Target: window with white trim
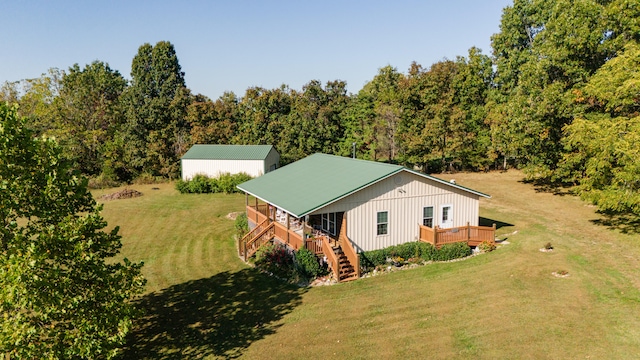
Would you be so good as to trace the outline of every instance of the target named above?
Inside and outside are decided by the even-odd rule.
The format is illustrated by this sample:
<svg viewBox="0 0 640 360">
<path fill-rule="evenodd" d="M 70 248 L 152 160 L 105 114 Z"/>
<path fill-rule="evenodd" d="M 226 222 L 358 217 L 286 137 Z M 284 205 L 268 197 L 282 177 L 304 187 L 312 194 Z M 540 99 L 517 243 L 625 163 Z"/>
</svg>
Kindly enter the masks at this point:
<svg viewBox="0 0 640 360">
<path fill-rule="evenodd" d="M 336 229 L 336 213 L 325 213 L 321 215 L 322 221 L 322 229 L 332 235 L 335 235 Z"/>
<path fill-rule="evenodd" d="M 381 212 L 377 212 L 377 235 L 387 235 L 388 233 L 388 213 L 387 211 L 383 211 Z"/>
<path fill-rule="evenodd" d="M 444 206 L 442 209 L 442 222 L 444 223 L 448 222 L 451 218 L 451 213 L 450 215 L 451 207 L 449 206 Z"/>
<path fill-rule="evenodd" d="M 433 206 L 423 207 L 423 226 L 427 226 L 428 227 L 433 228 Z"/>
</svg>

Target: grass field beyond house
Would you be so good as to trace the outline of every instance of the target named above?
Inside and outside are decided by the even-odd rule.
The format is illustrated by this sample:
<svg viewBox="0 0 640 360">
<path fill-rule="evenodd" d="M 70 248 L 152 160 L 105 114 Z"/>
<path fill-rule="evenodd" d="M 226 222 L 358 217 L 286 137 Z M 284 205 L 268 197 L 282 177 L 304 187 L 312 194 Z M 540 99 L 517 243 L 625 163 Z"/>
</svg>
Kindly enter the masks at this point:
<svg viewBox="0 0 640 360">
<path fill-rule="evenodd" d="M 170 184 L 133 186 L 145 195 L 139 198 L 106 202 L 103 214 L 111 225 L 120 225 L 123 238 L 123 255 L 135 261 L 144 261 L 148 283 L 147 292 L 139 301 L 147 315 L 136 322 L 123 358 L 173 359 L 182 358 L 311 359 L 339 358 L 352 359 L 406 358 L 517 358 L 532 359 L 599 358 L 636 359 L 640 351 L 640 230 L 637 225 L 611 221 L 596 214 L 595 209 L 572 196 L 538 192 L 533 186 L 520 182 L 521 173 L 514 171 L 504 173 L 458 174 L 444 178 L 492 195 L 492 199 L 481 199 L 481 221 L 499 224 L 498 235 L 509 243 L 494 252 L 458 262 L 432 264 L 422 267 L 333 286 L 304 289 L 284 284 L 248 267 L 237 258 L 232 238 L 234 222 L 225 218 L 226 214 L 244 209 L 243 195 L 179 195 Z M 550 241 L 555 250 L 545 253 L 538 250 Z M 566 279 L 552 275 L 558 271 L 568 271 Z"/>
</svg>

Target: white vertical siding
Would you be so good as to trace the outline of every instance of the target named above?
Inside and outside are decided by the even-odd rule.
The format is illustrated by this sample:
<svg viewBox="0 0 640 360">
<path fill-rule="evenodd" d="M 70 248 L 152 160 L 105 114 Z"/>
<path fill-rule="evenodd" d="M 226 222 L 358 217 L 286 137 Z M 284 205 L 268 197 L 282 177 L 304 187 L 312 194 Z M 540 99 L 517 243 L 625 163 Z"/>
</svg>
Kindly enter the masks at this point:
<svg viewBox="0 0 640 360">
<path fill-rule="evenodd" d="M 190 179 L 197 174 L 203 174 L 212 177 L 216 177 L 223 173 L 229 173 L 234 174 L 244 172 L 254 177 L 260 176 L 265 173 L 265 164 L 263 160 L 218 160 L 196 159 L 182 159 L 182 179 L 186 180 Z"/>
<path fill-rule="evenodd" d="M 417 240 L 419 235 L 419 226 L 422 222 L 423 206 L 434 206 L 434 225 L 440 225 L 441 221 L 440 205 L 447 204 L 453 205 L 453 227 L 462 226 L 468 223 L 477 227 L 479 212 L 479 196 L 434 181 L 408 172 L 402 172 L 361 190 L 356 193 L 317 211 L 313 214 L 344 211 L 347 222 L 347 232 L 349 237 L 358 251 L 367 251 Z M 388 211 L 389 220 L 388 227 L 388 235 L 377 236 L 376 217 L 378 211 Z"/>
</svg>

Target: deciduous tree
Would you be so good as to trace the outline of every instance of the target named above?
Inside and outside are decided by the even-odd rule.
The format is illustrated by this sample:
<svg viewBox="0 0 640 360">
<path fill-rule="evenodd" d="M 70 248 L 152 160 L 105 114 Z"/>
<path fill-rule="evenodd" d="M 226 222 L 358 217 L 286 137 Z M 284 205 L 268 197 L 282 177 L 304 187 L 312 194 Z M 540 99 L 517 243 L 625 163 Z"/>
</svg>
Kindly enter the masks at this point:
<svg viewBox="0 0 640 360">
<path fill-rule="evenodd" d="M 113 259 L 118 254 L 121 244 L 117 227 L 107 233 L 103 230 L 107 225 L 100 215 L 100 211 L 87 188 L 87 181 L 79 176 L 61 154 L 62 150 L 53 139 L 34 138 L 34 133 L 25 127 L 25 121 L 18 118 L 16 110 L 0 103 L 0 315 L 0 354 L 8 354 L 10 358 L 113 358 L 130 328 L 135 311 L 130 300 L 143 289 L 144 281 L 140 272 L 142 265 Z"/>
</svg>

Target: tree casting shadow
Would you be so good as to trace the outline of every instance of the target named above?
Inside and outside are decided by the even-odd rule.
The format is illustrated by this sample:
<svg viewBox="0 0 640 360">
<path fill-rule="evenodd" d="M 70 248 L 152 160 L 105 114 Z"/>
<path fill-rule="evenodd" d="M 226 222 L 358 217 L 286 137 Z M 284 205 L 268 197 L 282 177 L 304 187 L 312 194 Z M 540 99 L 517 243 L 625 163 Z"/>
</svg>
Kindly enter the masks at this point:
<svg viewBox="0 0 640 360">
<path fill-rule="evenodd" d="M 573 185 L 569 184 L 549 181 L 548 179 L 534 179 L 532 180 L 526 179 L 519 181 L 525 184 L 533 185 L 534 189 L 537 193 L 549 193 L 560 196 L 573 195 L 571 191 Z"/>
<path fill-rule="evenodd" d="M 596 225 L 605 226 L 613 230 L 617 230 L 624 234 L 640 234 L 640 216 L 629 214 L 609 213 L 605 211 L 596 211 L 600 214 L 604 215 L 604 218 L 589 220 Z"/>
<path fill-rule="evenodd" d="M 515 225 L 508 223 L 500 221 L 482 217 L 479 217 L 479 226 L 492 227 L 494 223 L 495 225 L 496 223 L 496 229 L 499 229 L 503 227 L 508 227 L 515 226 Z"/>
<path fill-rule="evenodd" d="M 145 316 L 135 322 L 122 358 L 129 359 L 149 358 L 154 359 L 174 359 L 197 358 L 214 355 L 229 358 L 236 358 L 253 342 L 275 332 L 278 327 L 274 324 L 301 303 L 301 298 L 306 289 L 284 283 L 250 268 L 233 273 L 224 272 L 209 278 L 186 282 L 145 296 L 137 304 L 145 311 Z"/>
</svg>

